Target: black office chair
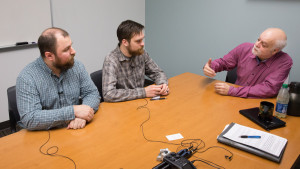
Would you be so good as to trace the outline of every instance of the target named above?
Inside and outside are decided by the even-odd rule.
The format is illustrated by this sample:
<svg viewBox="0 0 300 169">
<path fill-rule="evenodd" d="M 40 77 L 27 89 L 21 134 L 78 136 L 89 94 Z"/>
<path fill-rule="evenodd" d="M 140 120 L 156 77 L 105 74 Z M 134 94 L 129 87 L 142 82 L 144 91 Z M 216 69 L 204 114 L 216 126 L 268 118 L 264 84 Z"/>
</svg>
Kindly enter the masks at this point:
<svg viewBox="0 0 300 169">
<path fill-rule="evenodd" d="M 97 70 L 99 71 L 96 71 L 90 74 L 91 78 L 98 90 L 101 97 L 100 103 L 101 102 L 103 102 L 104 101 L 102 91 L 102 70 Z"/>
<path fill-rule="evenodd" d="M 237 68 L 236 66 L 235 68 L 227 72 L 226 78 L 225 81 L 230 83 L 234 84 L 237 78 L 237 72 L 236 74 Z"/>
<path fill-rule="evenodd" d="M 17 108 L 16 95 L 16 87 L 14 86 L 7 88 L 8 102 L 9 114 L 10 124 L 11 132 L 14 133 L 20 130 L 21 127 L 18 125 L 17 124 L 18 121 L 20 121 L 20 116 Z"/>
</svg>

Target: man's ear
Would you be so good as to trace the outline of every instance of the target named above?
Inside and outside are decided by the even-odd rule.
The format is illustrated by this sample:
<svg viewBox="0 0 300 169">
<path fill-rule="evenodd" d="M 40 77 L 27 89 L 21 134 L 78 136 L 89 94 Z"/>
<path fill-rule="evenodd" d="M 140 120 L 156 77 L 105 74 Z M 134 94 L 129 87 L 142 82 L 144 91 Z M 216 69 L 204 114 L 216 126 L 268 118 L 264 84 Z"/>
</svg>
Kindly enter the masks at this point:
<svg viewBox="0 0 300 169">
<path fill-rule="evenodd" d="M 272 52 L 272 56 L 279 52 L 279 48 L 275 48 Z"/>
<path fill-rule="evenodd" d="M 122 42 L 123 45 L 127 47 L 128 45 L 129 47 L 129 42 L 125 39 L 123 39 Z"/>
<path fill-rule="evenodd" d="M 54 58 L 54 54 L 50 52 L 45 52 L 45 58 L 48 60 L 53 60 Z"/>
</svg>

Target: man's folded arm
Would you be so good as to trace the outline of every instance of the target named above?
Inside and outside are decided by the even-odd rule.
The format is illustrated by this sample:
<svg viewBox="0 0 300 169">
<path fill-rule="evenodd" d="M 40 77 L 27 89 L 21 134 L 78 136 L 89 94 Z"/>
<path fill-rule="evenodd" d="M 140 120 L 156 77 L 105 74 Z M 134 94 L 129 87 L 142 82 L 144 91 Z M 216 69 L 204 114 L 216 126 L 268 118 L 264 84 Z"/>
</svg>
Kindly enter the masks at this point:
<svg viewBox="0 0 300 169">
<path fill-rule="evenodd" d="M 43 110 L 37 89 L 29 82 L 30 80 L 25 81 L 21 78 L 18 78 L 16 87 L 17 91 L 17 104 L 20 117 L 22 123 L 27 129 L 32 130 L 47 130 L 54 127 L 62 126 L 66 126 L 69 122 L 69 121 L 74 119 L 75 117 L 74 113 L 73 106 L 67 106 L 59 109 L 47 110 Z"/>
</svg>

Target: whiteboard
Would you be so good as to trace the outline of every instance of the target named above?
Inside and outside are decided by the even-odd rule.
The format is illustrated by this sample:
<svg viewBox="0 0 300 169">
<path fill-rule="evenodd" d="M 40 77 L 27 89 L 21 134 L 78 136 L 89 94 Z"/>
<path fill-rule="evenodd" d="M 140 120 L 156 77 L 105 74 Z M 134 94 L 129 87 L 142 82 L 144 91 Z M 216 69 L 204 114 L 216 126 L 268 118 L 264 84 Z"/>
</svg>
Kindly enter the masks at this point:
<svg viewBox="0 0 300 169">
<path fill-rule="evenodd" d="M 18 42 L 37 42 L 39 35 L 47 28 L 52 27 L 51 18 L 51 13 L 50 0 L 1 0 L 0 11 L 0 47 L 15 45 L 17 41 Z"/>
</svg>

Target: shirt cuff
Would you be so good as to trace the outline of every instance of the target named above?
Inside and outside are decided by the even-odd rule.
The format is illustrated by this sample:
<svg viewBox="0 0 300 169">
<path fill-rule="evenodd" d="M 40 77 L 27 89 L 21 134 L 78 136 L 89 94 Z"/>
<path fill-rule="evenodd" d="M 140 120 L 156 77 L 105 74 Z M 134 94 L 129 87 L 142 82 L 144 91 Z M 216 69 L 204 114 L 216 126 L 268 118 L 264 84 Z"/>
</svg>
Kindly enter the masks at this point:
<svg viewBox="0 0 300 169">
<path fill-rule="evenodd" d="M 210 67 L 212 69 L 216 72 L 217 72 L 216 69 L 216 65 L 217 67 L 216 61 L 212 61 Z"/>
<path fill-rule="evenodd" d="M 65 121 L 69 121 L 75 119 L 75 115 L 73 106 L 74 105 L 65 107 L 64 117 L 63 117 Z"/>
<path fill-rule="evenodd" d="M 138 98 L 146 98 L 146 93 L 145 88 L 137 88 L 138 94 L 140 97 Z"/>
<path fill-rule="evenodd" d="M 235 96 L 234 89 L 234 87 L 232 86 L 230 86 L 228 93 L 229 96 Z"/>
</svg>

